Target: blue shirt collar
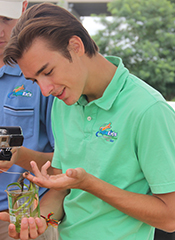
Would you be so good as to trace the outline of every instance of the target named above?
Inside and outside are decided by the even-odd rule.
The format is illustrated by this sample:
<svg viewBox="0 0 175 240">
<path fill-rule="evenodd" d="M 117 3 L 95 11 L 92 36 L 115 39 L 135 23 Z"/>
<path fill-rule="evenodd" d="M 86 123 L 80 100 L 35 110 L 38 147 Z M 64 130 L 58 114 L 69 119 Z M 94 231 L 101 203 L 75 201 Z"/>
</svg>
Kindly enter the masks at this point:
<svg viewBox="0 0 175 240">
<path fill-rule="evenodd" d="M 4 66 L 0 68 L 0 78 L 5 74 L 13 76 L 21 76 L 22 74 L 22 72 L 18 65 L 15 65 L 12 67 L 8 65 L 4 65 Z"/>
</svg>

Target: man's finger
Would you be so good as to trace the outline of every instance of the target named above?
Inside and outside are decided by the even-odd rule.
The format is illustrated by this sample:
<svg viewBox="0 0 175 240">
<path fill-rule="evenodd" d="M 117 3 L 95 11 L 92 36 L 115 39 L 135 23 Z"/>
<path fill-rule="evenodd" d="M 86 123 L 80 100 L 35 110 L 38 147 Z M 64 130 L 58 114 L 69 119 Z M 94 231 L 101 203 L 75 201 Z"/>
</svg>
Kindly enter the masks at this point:
<svg viewBox="0 0 175 240">
<path fill-rule="evenodd" d="M 47 225 L 46 227 L 46 223 L 45 219 L 41 218 L 36 218 L 35 221 L 38 228 L 38 231 L 39 235 L 45 232 Z"/>
<path fill-rule="evenodd" d="M 47 161 L 41 168 L 41 173 L 43 176 L 47 176 L 48 174 L 47 173 L 47 169 L 51 166 L 51 162 L 49 161 Z"/>
<path fill-rule="evenodd" d="M 77 170 L 75 169 L 68 169 L 66 172 L 66 174 L 68 177 L 75 178 L 77 177 Z"/>
<path fill-rule="evenodd" d="M 10 222 L 10 215 L 6 212 L 0 212 L 0 220 Z"/>
<path fill-rule="evenodd" d="M 5 161 L 0 159 L 0 169 L 4 171 L 0 171 L 2 172 L 7 171 L 12 165 L 9 161 Z"/>
<path fill-rule="evenodd" d="M 38 232 L 35 222 L 34 218 L 30 217 L 28 220 L 29 226 L 30 238 L 33 239 L 37 238 L 38 236 Z"/>
<path fill-rule="evenodd" d="M 25 240 L 29 239 L 29 229 L 28 231 L 29 227 L 28 220 L 27 218 L 23 218 L 21 222 L 20 238 L 21 240 L 25 239 Z"/>
<path fill-rule="evenodd" d="M 24 172 L 23 175 L 23 177 L 29 180 L 29 181 L 33 182 L 35 177 L 31 174 L 27 172 Z"/>
<path fill-rule="evenodd" d="M 14 224 L 9 224 L 8 233 L 10 237 L 15 239 L 19 239 L 19 235 L 16 231 L 16 229 Z"/>
<path fill-rule="evenodd" d="M 37 177 L 41 177 L 42 175 L 36 163 L 37 162 L 31 161 L 30 164 L 32 168 L 32 170 L 35 176 Z"/>
</svg>

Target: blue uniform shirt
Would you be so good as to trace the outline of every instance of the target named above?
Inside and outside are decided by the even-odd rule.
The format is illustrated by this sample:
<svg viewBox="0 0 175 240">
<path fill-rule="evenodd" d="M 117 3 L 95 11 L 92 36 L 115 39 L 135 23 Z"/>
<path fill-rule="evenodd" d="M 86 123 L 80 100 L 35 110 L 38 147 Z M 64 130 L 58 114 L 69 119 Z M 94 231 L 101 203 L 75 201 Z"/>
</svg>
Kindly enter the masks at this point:
<svg viewBox="0 0 175 240">
<path fill-rule="evenodd" d="M 53 152 L 54 146 L 54 142 L 52 133 L 51 126 L 50 114 L 53 100 L 53 96 L 45 97 L 42 95 L 40 89 L 38 85 L 33 85 L 32 81 L 29 81 L 25 79 L 18 65 L 14 65 L 16 67 L 4 66 L 0 69 L 0 126 L 20 126 L 23 132 L 24 138 L 23 146 L 37 151 L 46 152 Z M 17 181 L 19 177 L 19 174 L 14 174 L 0 173 L 0 211 L 8 209 L 8 205 L 7 196 L 6 192 L 4 191 L 9 183 L 12 183 Z M 14 165 L 7 171 L 12 172 L 23 172 L 26 170 L 16 165 Z M 41 187 L 39 191 L 40 196 L 47 190 Z"/>
</svg>

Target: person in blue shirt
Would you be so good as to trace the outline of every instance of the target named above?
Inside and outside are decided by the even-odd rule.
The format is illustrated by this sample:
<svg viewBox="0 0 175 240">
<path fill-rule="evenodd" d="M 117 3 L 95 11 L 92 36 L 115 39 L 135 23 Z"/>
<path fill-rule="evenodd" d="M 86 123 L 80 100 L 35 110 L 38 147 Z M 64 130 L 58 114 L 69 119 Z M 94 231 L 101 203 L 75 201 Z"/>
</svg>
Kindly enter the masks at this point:
<svg viewBox="0 0 175 240">
<path fill-rule="evenodd" d="M 3 65 L 3 54 L 5 47 L 9 41 L 12 29 L 13 29 L 22 13 L 26 10 L 28 2 L 23 0 L 4 1 L 0 0 L 0 126 L 21 126 L 24 138 L 23 146 L 19 149 L 12 149 L 12 153 L 13 153 L 11 161 L 0 161 L 0 212 L 8 212 L 8 202 L 5 190 L 8 184 L 12 183 L 17 181 L 20 175 L 19 174 L 31 169 L 29 163 L 32 158 L 37 159 L 42 164 L 47 160 L 51 160 L 54 149 L 54 141 L 51 128 L 50 114 L 53 100 L 53 96 L 45 97 L 42 95 L 39 87 L 33 87 L 33 84 L 25 79 L 18 65 L 12 67 Z M 57 239 L 57 229 L 50 227 L 46 232 L 36 239 L 52 240 Z M 13 239 L 8 236 L 8 222 L 4 222 L 0 220 L 0 238 L 4 240 L 8 240 Z M 39 193 L 40 199 L 48 189 L 45 188 L 39 188 Z"/>
</svg>

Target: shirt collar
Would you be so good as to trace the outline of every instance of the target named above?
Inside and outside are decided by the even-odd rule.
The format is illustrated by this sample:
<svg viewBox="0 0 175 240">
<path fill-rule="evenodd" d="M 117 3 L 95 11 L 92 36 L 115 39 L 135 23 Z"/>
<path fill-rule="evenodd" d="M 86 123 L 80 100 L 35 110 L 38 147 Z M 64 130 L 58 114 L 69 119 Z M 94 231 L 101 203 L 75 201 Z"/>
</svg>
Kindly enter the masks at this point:
<svg viewBox="0 0 175 240">
<path fill-rule="evenodd" d="M 95 103 L 97 106 L 105 110 L 109 110 L 112 106 L 113 103 L 121 91 L 126 81 L 127 76 L 129 75 L 129 71 L 125 68 L 122 62 L 122 59 L 118 57 L 109 56 L 105 58 L 112 63 L 116 66 L 117 66 L 117 69 L 115 73 L 113 78 L 110 83 L 105 90 L 102 97 L 93 101 L 89 103 L 88 103 L 86 99 L 83 95 L 79 98 L 78 103 L 80 105 L 86 106 L 85 105 L 91 106 L 90 105 Z"/>
<path fill-rule="evenodd" d="M 5 74 L 12 76 L 21 76 L 22 74 L 22 72 L 18 65 L 15 65 L 12 67 L 8 65 L 4 65 L 4 66 L 0 68 L 0 78 Z"/>
</svg>

